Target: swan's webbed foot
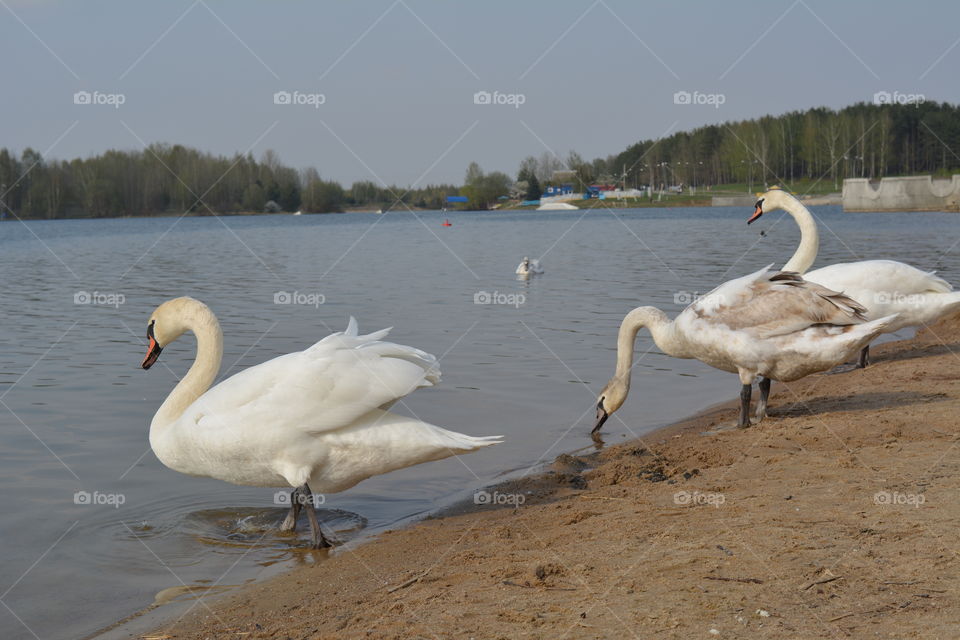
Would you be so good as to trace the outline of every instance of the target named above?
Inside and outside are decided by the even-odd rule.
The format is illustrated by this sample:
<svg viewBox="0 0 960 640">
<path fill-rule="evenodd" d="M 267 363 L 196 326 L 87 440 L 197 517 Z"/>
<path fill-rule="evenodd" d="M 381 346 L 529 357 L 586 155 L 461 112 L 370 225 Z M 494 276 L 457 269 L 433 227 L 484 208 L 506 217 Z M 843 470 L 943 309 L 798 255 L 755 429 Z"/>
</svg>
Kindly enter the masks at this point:
<svg viewBox="0 0 960 640">
<path fill-rule="evenodd" d="M 869 344 L 861 350 L 856 368 L 862 369 L 867 367 L 870 363 L 869 356 Z"/>
<path fill-rule="evenodd" d="M 740 397 L 741 402 L 739 419 L 737 426 L 739 428 L 747 428 L 751 426 L 749 415 L 750 409 L 750 403 L 752 391 L 752 384 L 743 384 L 741 388 Z"/>
<path fill-rule="evenodd" d="M 304 505 L 310 524 L 311 530 L 311 534 L 312 548 L 316 549 L 329 548 L 334 545 L 332 539 L 325 536 L 316 515 L 312 492 L 306 483 L 298 488 L 306 498 Z"/>
<path fill-rule="evenodd" d="M 295 531 L 297 522 L 301 508 L 302 503 L 301 498 L 300 487 L 291 492 L 290 502 L 291 506 L 287 515 L 280 527 L 280 532 L 291 532 Z"/>
<path fill-rule="evenodd" d="M 760 399 L 758 403 L 755 416 L 758 424 L 764 420 L 767 416 L 766 412 L 771 384 L 771 379 L 764 377 L 758 382 L 758 387 L 760 391 Z"/>
</svg>

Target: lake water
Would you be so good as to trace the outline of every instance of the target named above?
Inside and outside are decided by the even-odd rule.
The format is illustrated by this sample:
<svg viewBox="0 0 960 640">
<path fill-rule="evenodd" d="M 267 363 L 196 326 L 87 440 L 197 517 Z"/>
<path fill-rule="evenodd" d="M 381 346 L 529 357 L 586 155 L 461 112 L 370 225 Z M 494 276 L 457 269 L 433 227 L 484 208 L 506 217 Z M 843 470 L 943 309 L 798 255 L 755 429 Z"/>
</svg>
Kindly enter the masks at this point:
<svg viewBox="0 0 960 640">
<path fill-rule="evenodd" d="M 587 447 L 596 393 L 613 371 L 617 325 L 629 309 L 647 303 L 675 314 L 695 292 L 705 293 L 722 281 L 788 259 L 800 237 L 792 220 L 782 212 L 746 227 L 747 207 L 603 212 L 410 213 L 33 222 L 0 224 L 2 303 L 0 307 L 0 513 L 0 625 L 4 638 L 75 638 L 90 634 L 187 586 L 211 587 L 239 584 L 312 557 L 301 550 L 306 538 L 283 537 L 272 530 L 284 514 L 271 489 L 235 487 L 215 480 L 186 477 L 163 467 L 148 448 L 148 428 L 153 414 L 194 359 L 194 341 L 189 336 L 165 349 L 160 363 L 148 372 L 140 370 L 148 314 L 167 298 L 188 294 L 206 302 L 218 315 L 225 333 L 224 375 L 309 345 L 357 317 L 362 332 L 394 326 L 390 339 L 442 356 L 443 383 L 410 395 L 407 408 L 428 422 L 474 435 L 506 434 L 508 442 L 494 448 L 373 478 L 344 493 L 328 496 L 323 515 L 342 539 L 354 540 L 428 512 L 506 475 L 523 473 L 563 452 Z M 887 257 L 938 270 L 949 280 L 960 283 L 956 214 L 843 214 L 837 206 L 814 209 L 825 225 L 818 267 L 835 261 Z M 737 378 L 698 363 L 663 357 L 644 333 L 639 335 L 632 397 L 605 428 L 608 443 L 645 432 L 737 394 Z M 522 256 L 541 257 L 546 274 L 522 283 L 512 274 Z M 295 293 L 304 304 L 275 304 L 277 292 Z"/>
</svg>

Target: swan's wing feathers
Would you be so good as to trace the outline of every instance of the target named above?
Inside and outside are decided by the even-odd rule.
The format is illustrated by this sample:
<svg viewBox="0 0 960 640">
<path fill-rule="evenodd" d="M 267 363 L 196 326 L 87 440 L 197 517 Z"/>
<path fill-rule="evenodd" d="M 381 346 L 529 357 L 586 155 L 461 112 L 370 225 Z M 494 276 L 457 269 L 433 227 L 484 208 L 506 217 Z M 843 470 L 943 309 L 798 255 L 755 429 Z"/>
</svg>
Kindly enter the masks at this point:
<svg viewBox="0 0 960 640">
<path fill-rule="evenodd" d="M 857 302 L 845 295 L 807 281 L 794 272 L 758 272 L 722 285 L 707 296 L 703 305 L 699 301 L 690 307 L 699 317 L 735 330 L 746 330 L 759 337 L 769 337 L 797 332 L 818 324 L 843 325 L 857 324 L 864 321 L 865 309 Z"/>
<path fill-rule="evenodd" d="M 833 264 L 807 273 L 805 277 L 810 280 L 839 291 L 866 290 L 880 292 L 897 293 L 905 295 L 927 293 L 946 293 L 953 290 L 953 286 L 945 280 L 935 275 L 934 271 L 926 272 L 904 263 L 890 260 L 869 260 L 857 262 Z"/>
<path fill-rule="evenodd" d="M 420 387 L 431 386 L 440 381 L 440 371 L 435 357 L 419 349 L 377 340 L 386 334 L 386 330 L 364 336 L 348 334 L 355 323 L 348 331 L 331 335 L 304 351 L 285 355 L 245 370 L 225 380 L 208 391 L 187 410 L 194 412 L 199 427 L 229 427 L 230 423 L 261 424 L 266 428 L 277 428 L 279 421 L 303 432 L 316 433 L 333 430 L 349 425 L 361 416 L 376 408 L 389 405 Z"/>
</svg>

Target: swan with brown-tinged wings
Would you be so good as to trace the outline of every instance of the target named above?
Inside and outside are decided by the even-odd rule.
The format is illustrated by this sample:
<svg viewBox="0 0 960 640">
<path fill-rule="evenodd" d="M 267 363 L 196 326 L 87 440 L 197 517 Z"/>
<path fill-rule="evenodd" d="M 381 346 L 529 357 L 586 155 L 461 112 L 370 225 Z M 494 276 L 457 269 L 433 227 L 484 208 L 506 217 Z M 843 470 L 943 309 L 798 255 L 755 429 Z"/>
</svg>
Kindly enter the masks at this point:
<svg viewBox="0 0 960 640">
<path fill-rule="evenodd" d="M 749 409 L 753 382 L 762 376 L 757 414 L 759 422 L 765 415 L 771 380 L 789 382 L 830 368 L 850 357 L 880 333 L 894 320 L 893 316 L 866 322 L 863 307 L 847 296 L 805 280 L 795 273 L 772 270 L 768 267 L 750 275 L 726 282 L 691 304 L 671 321 L 662 310 L 648 306 L 636 308 L 627 314 L 619 329 L 615 374 L 599 394 L 593 433 L 597 432 L 612 413 L 624 404 L 630 389 L 635 339 L 640 329 L 647 327 L 660 351 L 672 357 L 697 359 L 713 367 L 738 374 L 741 383 L 739 427 L 750 427 Z"/>
</svg>

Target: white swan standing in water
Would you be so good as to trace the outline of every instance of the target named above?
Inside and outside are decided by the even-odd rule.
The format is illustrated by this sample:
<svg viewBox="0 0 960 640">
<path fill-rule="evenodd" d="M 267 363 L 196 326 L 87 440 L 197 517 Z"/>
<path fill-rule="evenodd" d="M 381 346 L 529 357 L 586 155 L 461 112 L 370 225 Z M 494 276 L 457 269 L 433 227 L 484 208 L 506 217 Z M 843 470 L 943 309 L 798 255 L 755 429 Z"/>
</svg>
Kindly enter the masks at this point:
<svg viewBox="0 0 960 640">
<path fill-rule="evenodd" d="M 304 506 L 310 521 L 314 548 L 330 546 L 316 518 L 311 490 L 328 493 L 343 491 L 374 475 L 475 450 L 500 442 L 501 436 L 471 437 L 386 411 L 391 404 L 418 388 L 433 386 L 441 378 L 435 357 L 415 348 L 382 341 L 389 329 L 361 336 L 352 317 L 345 332 L 334 333 L 301 352 L 290 353 L 246 369 L 210 388 L 222 362 L 222 334 L 217 318 L 205 304 L 186 296 L 162 303 L 150 318 L 147 332 L 149 347 L 141 367 L 149 370 L 164 348 L 188 330 L 197 338 L 197 357 L 186 375 L 171 392 L 153 418 L 149 435 L 152 449 L 163 464 L 184 474 L 215 478 L 238 485 L 294 487 L 290 512 L 280 529 L 294 531 L 299 510 Z"/>
<path fill-rule="evenodd" d="M 726 282 L 688 306 L 672 321 L 658 308 L 647 306 L 632 310 L 624 319 L 619 330 L 615 374 L 599 394 L 592 434 L 598 431 L 610 415 L 621 407 L 629 393 L 635 340 L 639 329 L 647 327 L 660 351 L 673 357 L 694 358 L 721 370 L 738 373 L 741 383 L 739 427 L 750 427 L 749 413 L 752 383 L 761 375 L 757 420 L 761 421 L 765 416 L 771 380 L 792 381 L 813 373 L 826 370 L 848 358 L 880 333 L 894 319 L 890 317 L 866 322 L 862 314 L 863 308 L 847 296 L 806 281 L 794 273 L 770 271 L 768 267 L 750 275 Z"/>
<path fill-rule="evenodd" d="M 890 333 L 905 327 L 929 324 L 940 317 L 960 310 L 960 292 L 952 292 L 952 285 L 932 272 L 926 272 L 904 263 L 890 260 L 871 260 L 836 264 L 807 272 L 817 257 L 819 242 L 817 225 L 810 211 L 792 195 L 778 188 L 773 188 L 760 196 L 748 224 L 754 222 L 767 212 L 782 208 L 795 219 L 801 231 L 801 243 L 783 270 L 798 272 L 807 280 L 836 291 L 841 291 L 865 307 L 868 320 L 894 314 L 898 316 L 883 332 Z M 869 343 L 861 351 L 857 366 L 865 367 L 869 360 Z"/>
<path fill-rule="evenodd" d="M 543 274 L 544 271 L 540 264 L 539 260 L 530 258 L 525 256 L 515 271 L 516 275 L 525 276 Z"/>
</svg>

